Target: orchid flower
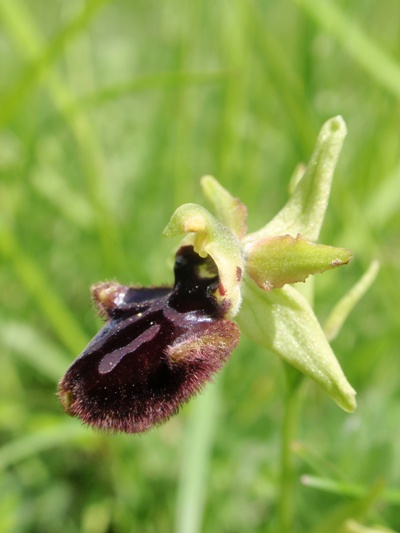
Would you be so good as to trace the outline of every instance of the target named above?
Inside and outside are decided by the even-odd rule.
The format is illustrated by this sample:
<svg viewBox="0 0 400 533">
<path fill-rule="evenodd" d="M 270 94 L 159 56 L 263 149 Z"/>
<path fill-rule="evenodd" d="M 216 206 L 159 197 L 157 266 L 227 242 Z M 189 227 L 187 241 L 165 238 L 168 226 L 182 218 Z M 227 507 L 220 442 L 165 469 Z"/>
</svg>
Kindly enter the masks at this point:
<svg viewBox="0 0 400 533">
<path fill-rule="evenodd" d="M 166 237 L 185 235 L 175 255 L 175 283 L 173 287 L 149 288 L 126 286 L 113 282 L 100 283 L 92 287 L 93 300 L 107 323 L 72 364 L 59 384 L 59 396 L 66 412 L 97 428 L 131 433 L 142 432 L 166 420 L 177 412 L 180 406 L 201 390 L 225 364 L 238 343 L 241 332 L 279 356 L 316 382 L 343 409 L 350 412 L 355 409 L 355 392 L 348 382 L 314 313 L 307 300 L 293 284 L 304 281 L 307 277 L 348 263 L 352 257 L 349 250 L 316 243 L 327 207 L 334 170 L 346 132 L 342 117 L 335 117 L 323 125 L 310 161 L 286 204 L 272 220 L 257 232 L 247 234 L 247 208 L 211 177 L 206 175 L 201 182 L 205 195 L 214 207 L 215 216 L 198 204 L 183 204 L 173 214 L 163 233 Z"/>
</svg>

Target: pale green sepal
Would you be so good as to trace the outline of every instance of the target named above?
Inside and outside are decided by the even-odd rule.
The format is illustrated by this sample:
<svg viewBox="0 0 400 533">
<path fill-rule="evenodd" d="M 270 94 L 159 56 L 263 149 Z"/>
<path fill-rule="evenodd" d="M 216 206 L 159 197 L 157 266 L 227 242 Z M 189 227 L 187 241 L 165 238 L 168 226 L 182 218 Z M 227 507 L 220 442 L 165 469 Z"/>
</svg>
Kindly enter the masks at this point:
<svg viewBox="0 0 400 533">
<path fill-rule="evenodd" d="M 313 243 L 303 238 L 299 233 L 296 238 L 289 235 L 275 236 L 264 239 L 245 248 L 246 256 L 246 271 L 258 286 L 268 291 L 275 288 L 279 288 L 288 283 L 303 282 L 310 275 L 319 273 L 348 263 L 352 256 L 351 250 Z"/>
<path fill-rule="evenodd" d="M 333 174 L 346 132 L 346 127 L 342 117 L 338 116 L 327 121 L 323 126 L 318 137 L 316 145 L 310 161 L 303 176 L 298 183 L 293 193 L 286 204 L 278 214 L 262 229 L 245 237 L 244 243 L 251 243 L 270 236 L 288 234 L 295 236 L 299 233 L 311 241 L 317 241 L 329 198 Z"/>
<path fill-rule="evenodd" d="M 227 309 L 226 316 L 230 318 L 236 315 L 241 303 L 241 294 L 240 287 L 244 269 L 244 262 L 240 243 L 231 230 L 222 224 L 203 207 L 196 204 L 184 204 L 175 211 L 163 232 L 163 236 L 170 237 L 185 233 L 193 234 L 184 239 L 184 244 L 192 244 L 196 253 L 203 257 L 209 254 L 217 265 L 220 282 L 218 288 L 215 293 L 215 297 L 221 302 L 227 302 Z"/>
<path fill-rule="evenodd" d="M 213 206 L 218 220 L 230 229 L 238 239 L 242 239 L 245 235 L 247 230 L 247 208 L 239 199 L 234 197 L 223 187 L 219 183 L 216 179 L 211 176 L 204 176 L 201 180 L 201 184 L 204 194 Z"/>
<path fill-rule="evenodd" d="M 375 260 L 371 264 L 368 269 L 360 279 L 339 301 L 335 306 L 328 317 L 323 327 L 326 335 L 329 341 L 333 340 L 337 336 L 349 314 L 361 298 L 367 291 L 373 283 L 377 276 L 380 268 L 379 262 Z"/>
<path fill-rule="evenodd" d="M 295 289 L 289 285 L 269 292 L 263 291 L 246 275 L 242 285 L 243 303 L 240 312 L 237 317 L 237 322 L 242 332 L 254 341 L 282 357 L 287 362 L 292 365 L 318 383 L 331 398 L 345 411 L 352 412 L 356 409 L 355 392 L 348 382 L 311 308 L 304 297 Z"/>
</svg>

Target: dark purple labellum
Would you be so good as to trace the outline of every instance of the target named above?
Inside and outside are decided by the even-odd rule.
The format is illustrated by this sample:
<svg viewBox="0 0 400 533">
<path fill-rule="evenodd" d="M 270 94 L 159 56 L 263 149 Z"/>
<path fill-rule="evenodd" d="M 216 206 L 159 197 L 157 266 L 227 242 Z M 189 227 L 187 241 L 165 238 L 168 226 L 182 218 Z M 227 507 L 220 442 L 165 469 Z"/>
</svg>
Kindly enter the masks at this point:
<svg viewBox="0 0 400 533">
<path fill-rule="evenodd" d="M 92 288 L 93 297 L 101 313 L 107 320 L 106 324 L 69 368 L 59 385 L 59 395 L 67 414 L 81 418 L 85 423 L 100 429 L 133 433 L 144 431 L 164 421 L 177 412 L 181 404 L 187 401 L 205 385 L 222 367 L 239 341 L 239 331 L 236 324 L 223 318 L 226 310 L 213 296 L 213 292 L 218 288 L 219 280 L 215 264 L 210 257 L 202 258 L 189 245 L 178 250 L 175 266 L 175 284 L 173 288 L 137 288 L 111 283 L 101 283 Z"/>
</svg>

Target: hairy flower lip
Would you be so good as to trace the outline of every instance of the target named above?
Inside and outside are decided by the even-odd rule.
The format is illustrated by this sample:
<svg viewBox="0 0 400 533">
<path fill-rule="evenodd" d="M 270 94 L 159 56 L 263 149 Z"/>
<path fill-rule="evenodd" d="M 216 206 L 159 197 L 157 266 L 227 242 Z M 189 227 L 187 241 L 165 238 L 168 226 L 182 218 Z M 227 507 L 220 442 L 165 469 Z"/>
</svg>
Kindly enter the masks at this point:
<svg viewBox="0 0 400 533">
<path fill-rule="evenodd" d="M 223 366 L 239 341 L 239 331 L 236 324 L 224 318 L 225 306 L 216 300 L 213 293 L 219 282 L 211 257 L 202 258 L 195 253 L 191 245 L 178 249 L 175 267 L 175 284 L 173 288 L 149 288 L 140 289 L 111 282 L 94 285 L 93 297 L 101 313 L 107 320 L 106 324 L 69 368 L 59 384 L 59 396 L 66 413 L 80 418 L 84 423 L 99 429 L 132 433 L 143 432 L 164 421 L 177 412 L 180 406 L 201 390 Z"/>
</svg>

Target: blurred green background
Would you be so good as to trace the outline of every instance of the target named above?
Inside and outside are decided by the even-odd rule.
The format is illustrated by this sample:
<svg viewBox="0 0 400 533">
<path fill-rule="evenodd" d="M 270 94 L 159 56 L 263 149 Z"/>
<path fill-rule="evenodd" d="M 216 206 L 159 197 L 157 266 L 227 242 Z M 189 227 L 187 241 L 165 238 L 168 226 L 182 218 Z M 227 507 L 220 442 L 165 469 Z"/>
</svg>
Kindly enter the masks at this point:
<svg viewBox="0 0 400 533">
<path fill-rule="evenodd" d="M 400 531 L 399 245 L 400 201 L 400 3 L 387 0 L 355 2 L 316 0 L 135 1 L 121 0 L 0 0 L 0 399 L 0 532 L 42 533 L 209 532 L 280 532 L 277 520 L 280 436 L 284 385 L 280 360 L 244 339 L 216 383 L 167 424 L 142 436 L 97 434 L 64 414 L 55 395 L 58 379 L 101 325 L 90 303 L 89 285 L 100 280 L 115 279 L 125 283 L 159 284 L 172 281 L 170 257 L 176 243 L 162 239 L 161 232 L 175 208 L 183 202 L 203 203 L 198 178 L 210 173 L 249 207 L 249 230 L 255 230 L 272 217 L 285 202 L 290 177 L 298 161 L 308 161 L 319 129 L 327 118 L 341 113 L 349 131 L 336 173 L 321 242 L 352 248 L 355 257 L 349 266 L 316 278 L 316 313 L 323 321 L 338 298 L 355 283 L 375 257 L 382 263 L 378 280 L 353 312 L 333 346 L 348 377 L 358 393 L 358 409 L 352 416 L 342 412 L 310 382 L 304 392 L 299 427 L 293 449 L 296 473 L 293 494 L 294 532 L 365 531 L 342 523 L 348 516 L 365 525 L 379 524 Z"/>
</svg>

